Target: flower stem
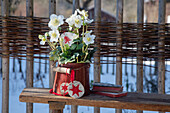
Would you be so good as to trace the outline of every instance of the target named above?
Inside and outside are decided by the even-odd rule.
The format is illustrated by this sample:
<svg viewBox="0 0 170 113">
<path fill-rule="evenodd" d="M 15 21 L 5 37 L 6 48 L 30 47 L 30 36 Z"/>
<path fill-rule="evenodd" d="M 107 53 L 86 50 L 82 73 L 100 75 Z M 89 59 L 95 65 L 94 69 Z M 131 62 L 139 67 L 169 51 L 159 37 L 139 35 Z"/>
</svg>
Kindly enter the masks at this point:
<svg viewBox="0 0 170 113">
<path fill-rule="evenodd" d="M 84 17 L 83 20 L 83 33 L 82 38 L 84 38 Z M 85 52 L 84 49 L 84 44 L 83 45 L 82 50 L 83 54 Z M 82 39 L 82 43 L 84 43 L 83 41 Z"/>
<path fill-rule="evenodd" d="M 47 39 L 46 39 L 48 44 L 49 44 L 52 50 L 55 50 L 55 46 Z"/>
<path fill-rule="evenodd" d="M 88 28 L 87 24 L 86 27 L 86 33 L 88 29 Z"/>
<path fill-rule="evenodd" d="M 88 46 L 87 44 L 85 51 L 89 52 L 88 51 Z"/>
<path fill-rule="evenodd" d="M 84 37 L 84 18 L 83 21 L 83 36 L 81 37 Z"/>
<path fill-rule="evenodd" d="M 59 40 L 60 45 L 62 52 L 64 52 L 62 42 L 61 41 L 63 40 Z M 60 37 L 60 39 L 61 39 L 61 38 Z"/>
<path fill-rule="evenodd" d="M 83 61 L 85 62 L 86 58 L 88 54 L 87 52 L 86 54 Z"/>
</svg>

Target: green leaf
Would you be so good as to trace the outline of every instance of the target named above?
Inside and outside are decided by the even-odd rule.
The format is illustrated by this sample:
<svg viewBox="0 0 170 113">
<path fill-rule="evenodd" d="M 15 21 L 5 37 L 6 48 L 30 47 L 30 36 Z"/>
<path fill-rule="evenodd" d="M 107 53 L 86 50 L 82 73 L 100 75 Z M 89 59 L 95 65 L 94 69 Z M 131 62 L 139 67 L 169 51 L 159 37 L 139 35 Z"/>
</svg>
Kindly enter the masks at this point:
<svg viewBox="0 0 170 113">
<path fill-rule="evenodd" d="M 68 49 L 71 47 L 67 44 L 65 45 L 67 50 Z"/>
<path fill-rule="evenodd" d="M 74 43 L 82 41 L 79 39 L 81 38 L 78 38 L 73 40 Z"/>
<path fill-rule="evenodd" d="M 83 45 L 81 42 L 77 47 L 77 51 L 78 50 L 82 49 Z"/>
<path fill-rule="evenodd" d="M 58 27 L 58 30 L 61 31 L 61 27 Z"/>
<path fill-rule="evenodd" d="M 71 50 L 75 50 L 75 49 L 77 46 L 77 44 L 72 44 L 70 48 Z"/>
<path fill-rule="evenodd" d="M 50 60 L 54 60 L 54 57 L 49 57 Z"/>
<path fill-rule="evenodd" d="M 61 47 L 59 46 L 58 46 L 55 48 L 59 51 L 61 51 Z"/>
</svg>

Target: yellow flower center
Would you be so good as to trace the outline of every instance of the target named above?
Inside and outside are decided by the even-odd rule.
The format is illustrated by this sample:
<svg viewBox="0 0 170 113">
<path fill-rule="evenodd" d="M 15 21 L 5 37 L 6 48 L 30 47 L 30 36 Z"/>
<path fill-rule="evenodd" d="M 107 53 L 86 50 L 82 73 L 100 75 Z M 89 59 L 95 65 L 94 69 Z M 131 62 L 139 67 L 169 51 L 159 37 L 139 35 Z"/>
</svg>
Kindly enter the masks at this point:
<svg viewBox="0 0 170 113">
<path fill-rule="evenodd" d="M 83 10 L 85 18 L 86 17 L 88 17 L 88 11 Z"/>
<path fill-rule="evenodd" d="M 41 35 L 40 34 L 38 38 L 41 39 L 44 37 Z"/>
<path fill-rule="evenodd" d="M 87 11 L 85 14 L 86 17 L 88 17 Z"/>
<path fill-rule="evenodd" d="M 59 25 L 59 21 L 56 17 L 52 22 L 53 25 L 55 26 Z"/>
<path fill-rule="evenodd" d="M 89 37 L 88 36 L 87 41 L 90 41 L 92 39 Z"/>
<path fill-rule="evenodd" d="M 44 39 L 43 37 L 42 41 L 46 41 L 45 37 Z"/>
<path fill-rule="evenodd" d="M 76 19 L 75 22 L 77 24 L 79 24 L 80 20 L 78 19 Z"/>
<path fill-rule="evenodd" d="M 56 33 L 52 33 L 52 38 L 54 38 L 58 35 Z"/>
</svg>

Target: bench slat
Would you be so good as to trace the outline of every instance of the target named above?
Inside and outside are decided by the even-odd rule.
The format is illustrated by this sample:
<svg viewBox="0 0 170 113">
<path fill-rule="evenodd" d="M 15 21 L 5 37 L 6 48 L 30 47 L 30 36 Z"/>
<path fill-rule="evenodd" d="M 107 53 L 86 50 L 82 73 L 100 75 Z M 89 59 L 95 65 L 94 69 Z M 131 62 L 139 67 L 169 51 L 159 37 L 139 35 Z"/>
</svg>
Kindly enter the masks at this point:
<svg viewBox="0 0 170 113">
<path fill-rule="evenodd" d="M 79 99 L 74 99 L 70 97 L 58 96 L 49 93 L 49 90 L 51 89 L 45 88 L 25 88 L 20 95 L 19 100 L 22 102 L 40 103 L 44 103 L 49 104 L 47 103 L 53 101 L 60 102 L 64 102 L 68 105 L 78 105 L 85 106 L 104 107 L 112 108 L 125 109 L 141 110 L 158 111 L 164 111 L 170 112 L 170 95 L 161 94 L 157 94 L 139 93 L 128 93 L 126 97 L 112 98 L 104 96 L 93 94 L 91 94 L 87 96 L 85 96 Z"/>
</svg>

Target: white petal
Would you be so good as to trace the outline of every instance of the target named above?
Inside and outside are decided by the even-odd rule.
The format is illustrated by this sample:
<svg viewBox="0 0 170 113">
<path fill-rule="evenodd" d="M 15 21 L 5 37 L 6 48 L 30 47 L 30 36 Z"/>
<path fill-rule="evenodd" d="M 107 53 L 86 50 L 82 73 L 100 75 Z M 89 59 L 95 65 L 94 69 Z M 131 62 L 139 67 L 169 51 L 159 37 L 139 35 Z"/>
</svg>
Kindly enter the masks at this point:
<svg viewBox="0 0 170 113">
<path fill-rule="evenodd" d="M 56 14 L 55 14 L 51 14 L 50 19 L 50 20 L 58 17 L 57 16 Z"/>
<path fill-rule="evenodd" d="M 45 41 L 40 41 L 40 44 L 43 45 L 45 44 Z"/>
</svg>

